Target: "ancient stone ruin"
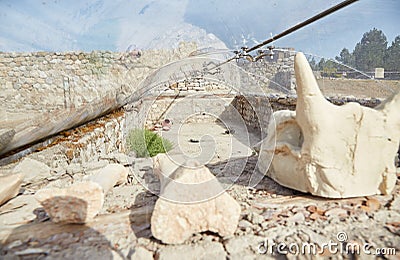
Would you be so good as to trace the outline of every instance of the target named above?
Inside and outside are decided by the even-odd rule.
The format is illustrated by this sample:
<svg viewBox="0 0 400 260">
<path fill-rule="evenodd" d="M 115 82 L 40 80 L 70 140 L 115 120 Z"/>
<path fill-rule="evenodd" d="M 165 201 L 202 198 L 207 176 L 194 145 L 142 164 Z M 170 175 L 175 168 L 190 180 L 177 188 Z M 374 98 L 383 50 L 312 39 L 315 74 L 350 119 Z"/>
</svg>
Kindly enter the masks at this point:
<svg viewBox="0 0 400 260">
<path fill-rule="evenodd" d="M 306 256 L 327 257 L 369 256 L 366 251 L 331 253 L 323 244 L 333 241 L 341 248 L 368 245 L 370 251 L 385 248 L 387 254 L 400 250 L 400 200 L 399 169 L 395 159 L 399 143 L 400 119 L 395 111 L 399 103 L 399 95 L 385 100 L 383 96 L 340 96 L 328 91 L 326 82 L 316 81 L 303 55 L 289 49 L 270 60 L 254 64 L 241 61 L 235 64 L 237 71 L 263 74 L 264 78 L 242 77 L 230 71 L 207 77 L 196 76 L 191 79 L 175 77 L 179 71 L 195 70 L 193 59 L 197 50 L 194 44 L 181 44 L 177 50 L 147 50 L 129 53 L 97 52 L 46 53 L 0 53 L 0 258 L 11 259 L 51 258 L 58 259 L 174 259 L 183 258 L 206 259 L 236 259 L 274 257 L 297 257 L 295 253 L 282 254 L 274 244 L 314 245 L 316 252 Z M 126 145 L 130 130 L 146 127 L 174 143 L 172 151 L 149 158 L 140 158 Z M 259 81 L 266 93 L 252 92 Z M 216 80 L 228 76 L 234 78 L 229 84 Z M 169 128 L 163 130 L 164 119 L 170 120 Z M 346 84 L 338 80 L 334 84 Z"/>
</svg>

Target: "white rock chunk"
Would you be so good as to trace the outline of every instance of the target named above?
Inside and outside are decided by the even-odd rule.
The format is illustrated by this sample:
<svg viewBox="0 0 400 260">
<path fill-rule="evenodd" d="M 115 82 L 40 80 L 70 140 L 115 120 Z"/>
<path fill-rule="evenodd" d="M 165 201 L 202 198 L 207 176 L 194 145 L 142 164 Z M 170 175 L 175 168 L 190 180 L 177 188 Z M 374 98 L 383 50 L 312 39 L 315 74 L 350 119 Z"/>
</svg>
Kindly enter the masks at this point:
<svg viewBox="0 0 400 260">
<path fill-rule="evenodd" d="M 12 199 L 0 207 L 0 227 L 4 225 L 5 226 L 19 226 L 23 224 L 27 224 L 37 218 L 36 213 L 35 215 L 34 210 L 41 207 L 39 203 L 35 199 L 33 195 L 21 195 Z"/>
<path fill-rule="evenodd" d="M 232 236 L 237 228 L 241 210 L 239 204 L 228 194 L 223 189 L 213 174 L 204 166 L 200 166 L 195 162 L 188 162 L 183 166 L 176 167 L 165 154 L 161 154 L 156 156 L 154 160 L 156 172 L 160 175 L 170 177 L 168 181 L 164 180 L 161 189 L 160 197 L 157 201 L 151 219 L 151 229 L 153 236 L 167 244 L 178 244 L 183 242 L 197 232 L 210 231 L 218 233 L 222 236 Z"/>
<path fill-rule="evenodd" d="M 18 194 L 20 188 L 23 181 L 23 175 L 21 174 L 14 174 L 12 175 L 4 176 L 0 177 L 0 206 L 4 203 L 13 198 Z"/>
<path fill-rule="evenodd" d="M 153 260 L 153 253 L 149 251 L 143 247 L 137 247 L 134 252 L 131 258 L 131 259 L 136 260 Z"/>
<path fill-rule="evenodd" d="M 320 90 L 305 56 L 301 53 L 297 53 L 295 60 L 295 69 L 297 84 L 297 101 L 296 112 L 288 111 L 279 111 L 274 113 L 276 123 L 269 126 L 269 133 L 276 132 L 265 139 L 261 148 L 261 157 L 274 155 L 271 167 L 267 174 L 281 185 L 323 197 L 340 198 L 392 193 L 396 180 L 395 157 L 399 146 L 400 132 L 400 94 L 393 95 L 375 109 L 364 107 L 356 103 L 351 103 L 341 106 L 334 105 L 325 99 Z M 261 171 L 266 172 L 268 166 L 260 163 L 258 167 Z M 276 147 L 271 146 L 271 140 L 276 139 Z"/>
<path fill-rule="evenodd" d="M 28 158 L 26 158 L 18 164 L 13 170 L 13 173 L 18 174 L 22 174 L 24 177 L 24 184 L 32 183 L 40 181 L 46 178 L 51 177 L 50 170 L 50 168 L 45 164 L 41 162 Z"/>
<path fill-rule="evenodd" d="M 105 194 L 114 186 L 124 183 L 127 179 L 128 169 L 118 164 L 110 164 L 105 167 L 95 174 L 89 177 L 89 181 L 83 182 L 75 183 L 69 187 L 61 189 L 57 188 L 39 190 L 35 195 L 35 198 L 39 201 L 51 218 L 52 221 L 58 223 L 84 223 L 90 221 L 96 216 L 103 206 Z"/>
</svg>

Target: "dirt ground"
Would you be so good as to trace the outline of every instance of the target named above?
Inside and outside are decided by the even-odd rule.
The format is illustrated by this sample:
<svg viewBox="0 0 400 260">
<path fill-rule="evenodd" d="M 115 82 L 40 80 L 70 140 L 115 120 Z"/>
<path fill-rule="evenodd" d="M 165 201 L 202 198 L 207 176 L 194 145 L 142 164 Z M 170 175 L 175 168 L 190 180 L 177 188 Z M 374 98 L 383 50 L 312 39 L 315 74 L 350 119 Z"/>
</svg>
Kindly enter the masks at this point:
<svg viewBox="0 0 400 260">
<path fill-rule="evenodd" d="M 317 80 L 320 88 L 324 95 L 329 96 L 353 96 L 361 98 L 386 98 L 400 90 L 400 81 L 396 80 L 373 80 L 351 79 L 335 79 L 323 78 Z"/>
</svg>

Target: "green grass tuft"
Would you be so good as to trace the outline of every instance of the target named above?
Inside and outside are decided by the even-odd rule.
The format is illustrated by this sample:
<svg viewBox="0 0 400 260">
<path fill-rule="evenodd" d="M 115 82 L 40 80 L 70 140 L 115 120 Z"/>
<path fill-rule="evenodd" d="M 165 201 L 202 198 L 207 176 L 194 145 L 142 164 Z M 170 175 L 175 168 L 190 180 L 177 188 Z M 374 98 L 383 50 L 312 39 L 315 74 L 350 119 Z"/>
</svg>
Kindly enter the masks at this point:
<svg viewBox="0 0 400 260">
<path fill-rule="evenodd" d="M 146 157 L 152 157 L 160 153 L 165 153 L 169 151 L 173 148 L 173 143 L 170 141 L 149 130 L 145 129 L 144 130 L 140 129 L 134 129 L 128 134 L 127 143 L 128 147 L 135 152 L 137 157 L 141 158 Z"/>
</svg>

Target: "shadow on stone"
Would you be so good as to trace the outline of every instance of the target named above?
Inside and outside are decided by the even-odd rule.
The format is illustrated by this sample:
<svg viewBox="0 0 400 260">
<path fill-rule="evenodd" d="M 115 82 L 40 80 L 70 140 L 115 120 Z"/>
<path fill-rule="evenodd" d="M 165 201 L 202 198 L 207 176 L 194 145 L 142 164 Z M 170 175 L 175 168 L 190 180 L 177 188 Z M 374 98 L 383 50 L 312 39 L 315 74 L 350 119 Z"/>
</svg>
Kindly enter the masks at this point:
<svg viewBox="0 0 400 260">
<path fill-rule="evenodd" d="M 121 252 L 117 250 L 103 234 L 86 224 L 59 224 L 48 221 L 40 222 L 47 219 L 42 216 L 40 219 L 36 219 L 31 223 L 19 226 L 13 229 L 10 228 L 9 232 L 4 227 L 0 242 L 0 259 L 35 259 L 39 258 L 54 259 L 112 259 L 117 255 L 124 258 Z M 86 201 L 82 200 L 79 204 L 81 206 L 79 210 L 80 214 L 84 214 Z M 40 209 L 35 209 L 34 212 L 40 211 Z M 70 198 L 76 200 L 75 196 Z"/>
<path fill-rule="evenodd" d="M 137 195 L 134 203 L 131 207 L 131 211 L 129 217 L 130 225 L 132 230 L 137 238 L 152 238 L 152 234 L 150 228 L 150 221 L 151 217 L 154 207 L 157 196 L 148 191 L 141 193 Z"/>
<path fill-rule="evenodd" d="M 256 168 L 258 157 L 259 156 L 255 155 L 247 158 L 241 158 L 233 160 L 228 160 L 224 161 L 213 164 L 208 164 L 207 166 L 210 170 L 216 177 L 221 184 L 227 189 L 234 184 L 243 186 L 247 187 L 252 182 L 252 178 L 254 178 L 254 175 L 261 175 L 258 184 L 253 188 L 260 189 L 272 194 L 287 196 L 304 194 L 304 193 L 288 188 L 282 186 L 270 178 L 259 172 Z M 241 173 L 236 174 L 236 168 L 243 169 Z"/>
</svg>

